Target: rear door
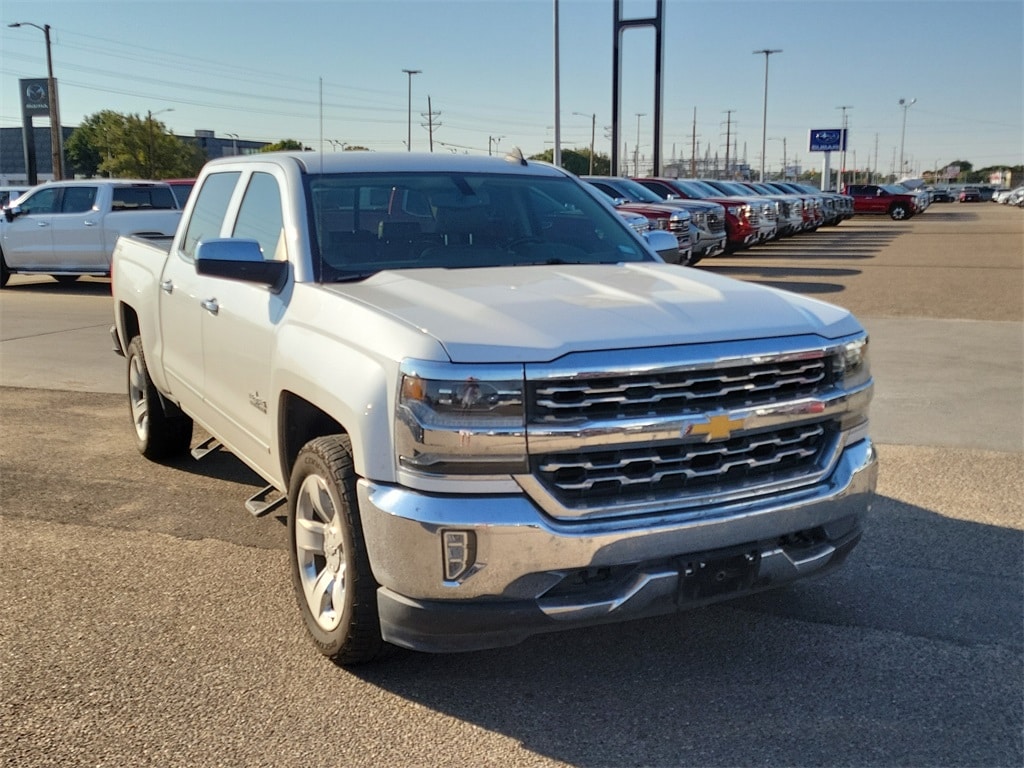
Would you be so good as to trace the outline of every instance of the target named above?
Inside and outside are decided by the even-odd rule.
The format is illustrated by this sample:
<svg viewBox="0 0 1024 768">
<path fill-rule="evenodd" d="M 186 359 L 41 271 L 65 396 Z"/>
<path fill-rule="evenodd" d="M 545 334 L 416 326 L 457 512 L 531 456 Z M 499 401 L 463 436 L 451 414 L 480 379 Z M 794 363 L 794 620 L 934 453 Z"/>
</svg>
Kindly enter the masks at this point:
<svg viewBox="0 0 1024 768">
<path fill-rule="evenodd" d="M 53 266 L 71 271 L 84 271 L 109 272 L 109 259 L 104 250 L 103 217 L 98 206 L 99 188 L 95 185 L 63 186 L 59 207 L 51 216 L 51 226 L 53 257 Z"/>
</svg>

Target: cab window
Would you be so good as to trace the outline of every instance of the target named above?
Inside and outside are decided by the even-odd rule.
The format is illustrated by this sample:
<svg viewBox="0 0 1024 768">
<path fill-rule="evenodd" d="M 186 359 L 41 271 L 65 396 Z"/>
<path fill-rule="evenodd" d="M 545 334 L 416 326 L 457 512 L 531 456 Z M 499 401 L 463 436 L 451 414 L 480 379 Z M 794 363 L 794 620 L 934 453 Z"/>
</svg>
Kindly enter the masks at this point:
<svg viewBox="0 0 1024 768">
<path fill-rule="evenodd" d="M 253 174 L 246 189 L 235 225 L 233 237 L 254 239 L 259 242 L 265 260 L 283 260 L 287 259 L 283 242 L 283 218 L 280 192 L 278 182 L 271 174 L 258 172 Z"/>
<path fill-rule="evenodd" d="M 190 218 L 182 246 L 183 254 L 192 261 L 195 257 L 196 247 L 201 240 L 219 237 L 231 197 L 240 175 L 239 172 L 213 173 L 208 176 L 199 190 L 197 199 Z"/>
<path fill-rule="evenodd" d="M 19 207 L 24 214 L 48 214 L 57 212 L 58 208 L 59 192 L 58 188 L 54 187 L 40 190 L 26 199 Z"/>
<path fill-rule="evenodd" d="M 88 186 L 84 187 L 65 187 L 60 208 L 60 213 L 80 213 L 89 211 L 92 209 L 95 202 L 97 191 L 97 187 Z"/>
</svg>

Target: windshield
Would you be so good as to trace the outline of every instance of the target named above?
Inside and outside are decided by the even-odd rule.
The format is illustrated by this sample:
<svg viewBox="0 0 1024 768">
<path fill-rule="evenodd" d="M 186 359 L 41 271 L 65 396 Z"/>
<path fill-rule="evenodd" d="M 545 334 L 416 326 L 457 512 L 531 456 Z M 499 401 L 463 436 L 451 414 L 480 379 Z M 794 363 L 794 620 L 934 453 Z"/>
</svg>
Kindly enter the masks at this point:
<svg viewBox="0 0 1024 768">
<path fill-rule="evenodd" d="M 638 182 L 629 179 L 621 178 L 616 180 L 616 187 L 626 193 L 628 198 L 632 201 L 637 202 L 660 203 L 665 203 L 664 199 Z"/>
<path fill-rule="evenodd" d="M 604 204 L 572 178 L 505 174 L 425 173 L 390 173 L 382 174 L 339 174 L 307 177 L 307 197 L 313 219 L 312 234 L 323 281 L 358 280 L 388 269 L 447 268 L 579 263 L 588 264 L 651 261 L 655 258 L 644 248 L 613 209 Z"/>
</svg>

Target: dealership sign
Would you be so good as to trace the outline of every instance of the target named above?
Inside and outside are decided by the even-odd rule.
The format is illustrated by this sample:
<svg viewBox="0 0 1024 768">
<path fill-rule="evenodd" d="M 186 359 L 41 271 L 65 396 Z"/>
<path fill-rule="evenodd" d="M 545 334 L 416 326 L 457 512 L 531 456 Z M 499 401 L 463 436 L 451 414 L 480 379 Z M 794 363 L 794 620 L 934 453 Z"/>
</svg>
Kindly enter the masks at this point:
<svg viewBox="0 0 1024 768">
<path fill-rule="evenodd" d="M 847 129 L 812 129 L 809 133 L 809 151 L 827 152 L 836 151 L 845 151 L 847 143 Z"/>
<path fill-rule="evenodd" d="M 23 79 L 19 80 L 21 95 L 22 114 L 27 117 L 37 115 L 47 116 L 49 112 L 49 105 L 48 82 L 45 78 L 40 79 Z"/>
</svg>

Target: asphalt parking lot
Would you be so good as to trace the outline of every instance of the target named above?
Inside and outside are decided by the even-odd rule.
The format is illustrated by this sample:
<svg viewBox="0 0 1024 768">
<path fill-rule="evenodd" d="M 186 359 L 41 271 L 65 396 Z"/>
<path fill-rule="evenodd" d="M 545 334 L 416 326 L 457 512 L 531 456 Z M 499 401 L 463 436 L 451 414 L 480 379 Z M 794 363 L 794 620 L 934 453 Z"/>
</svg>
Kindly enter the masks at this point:
<svg viewBox="0 0 1024 768">
<path fill-rule="evenodd" d="M 345 670 L 320 658 L 306 639 L 290 589 L 282 518 L 253 519 L 241 505 L 260 481 L 228 454 L 161 467 L 144 461 L 133 449 L 123 388 L 123 362 L 109 351 L 109 286 L 102 280 L 61 287 L 47 278 L 14 277 L 0 296 L 0 694 L 0 755 L 6 765 L 606 766 L 867 765 L 1019 766 L 1024 764 L 1024 363 L 1024 214 L 1006 206 L 940 204 L 906 223 L 873 216 L 700 264 L 701 268 L 814 296 L 852 308 L 871 333 L 877 387 L 871 423 L 882 461 L 879 490 L 864 540 L 840 572 L 784 591 L 670 617 L 530 639 L 515 648 L 446 657 L 399 653 L 385 664 Z"/>
</svg>

